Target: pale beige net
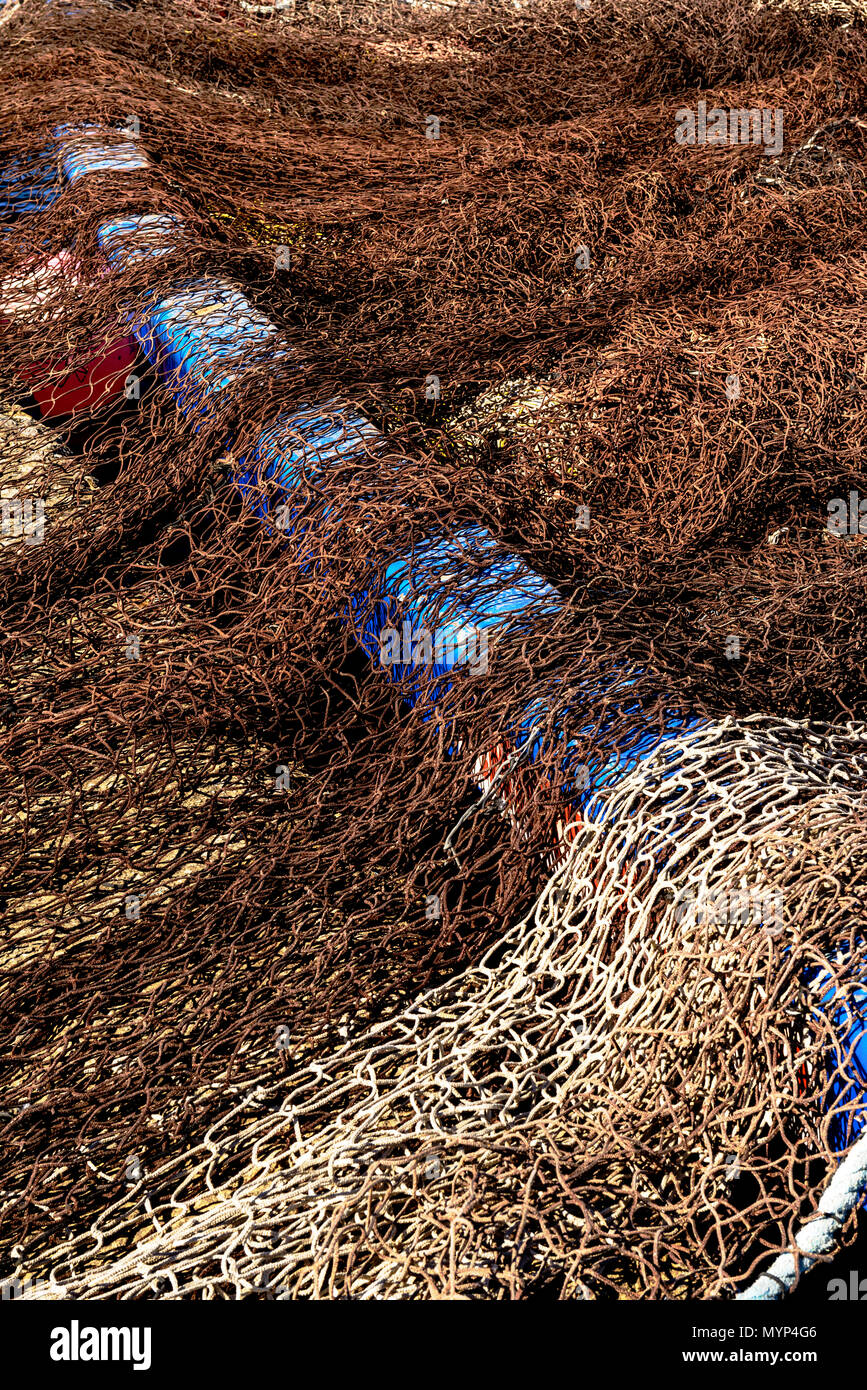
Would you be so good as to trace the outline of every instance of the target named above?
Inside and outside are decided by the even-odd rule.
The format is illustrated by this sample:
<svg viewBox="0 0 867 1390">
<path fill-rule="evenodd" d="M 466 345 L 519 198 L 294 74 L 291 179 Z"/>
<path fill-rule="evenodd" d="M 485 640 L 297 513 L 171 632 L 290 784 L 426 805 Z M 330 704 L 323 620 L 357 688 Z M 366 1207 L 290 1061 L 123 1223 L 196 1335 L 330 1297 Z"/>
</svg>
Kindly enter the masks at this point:
<svg viewBox="0 0 867 1390">
<path fill-rule="evenodd" d="M 833 1168 L 828 1092 L 835 1023 L 812 979 L 834 980 L 838 1000 L 851 998 L 863 960 L 867 728 L 828 729 L 759 717 L 719 723 L 661 748 L 606 794 L 603 820 L 577 825 L 574 843 L 534 908 L 479 963 L 318 1063 L 251 1093 L 211 1129 L 205 1144 L 142 1179 L 81 1238 L 54 1249 L 34 1276 L 49 1279 L 55 1297 L 509 1298 L 530 1293 L 567 1297 L 727 1297 L 788 1243 Z M 152 1205 L 147 1189 L 165 1185 L 173 1169 L 178 1177 L 171 1198 Z"/>
</svg>

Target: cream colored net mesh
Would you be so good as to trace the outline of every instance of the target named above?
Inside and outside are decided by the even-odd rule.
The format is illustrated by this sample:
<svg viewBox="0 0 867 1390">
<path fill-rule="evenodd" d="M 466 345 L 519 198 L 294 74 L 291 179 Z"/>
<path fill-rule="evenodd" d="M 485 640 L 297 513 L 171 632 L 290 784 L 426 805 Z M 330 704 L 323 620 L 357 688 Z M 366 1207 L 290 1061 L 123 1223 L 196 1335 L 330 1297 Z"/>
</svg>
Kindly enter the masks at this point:
<svg viewBox="0 0 867 1390">
<path fill-rule="evenodd" d="M 863 953 L 867 729 L 854 725 L 833 734 L 795 722 L 756 718 L 717 724 L 661 748 L 606 795 L 602 820 L 578 827 L 573 847 L 535 906 L 479 963 L 318 1063 L 250 1095 L 209 1132 L 207 1143 L 171 1163 L 180 1175 L 171 1202 L 150 1208 L 146 1174 L 128 1200 L 106 1211 L 89 1236 L 55 1249 L 45 1269 L 69 1297 L 500 1297 L 547 1289 L 562 1297 L 727 1296 L 782 1247 L 827 1180 L 831 1159 L 827 1097 L 833 1021 L 810 977 L 835 978 L 838 1000 L 850 997 Z"/>
</svg>

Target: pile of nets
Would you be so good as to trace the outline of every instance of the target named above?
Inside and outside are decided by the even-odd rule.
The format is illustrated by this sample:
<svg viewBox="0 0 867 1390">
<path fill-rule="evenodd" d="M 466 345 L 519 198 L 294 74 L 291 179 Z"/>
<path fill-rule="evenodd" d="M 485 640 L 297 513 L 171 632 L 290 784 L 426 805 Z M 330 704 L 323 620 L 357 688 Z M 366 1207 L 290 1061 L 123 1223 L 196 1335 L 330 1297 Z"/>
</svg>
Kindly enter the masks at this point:
<svg viewBox="0 0 867 1390">
<path fill-rule="evenodd" d="M 867 880 L 864 798 L 860 788 L 827 786 L 828 772 L 843 761 L 867 777 L 867 729 L 811 734 L 802 724 L 761 719 L 724 723 L 686 740 L 673 765 L 659 754 L 618 786 L 606 828 L 587 828 L 533 911 L 474 966 L 277 1086 L 258 1086 L 208 1132 L 199 1148 L 153 1175 L 150 1196 L 106 1210 L 88 1235 L 53 1252 L 52 1283 L 72 1297 L 237 1296 L 306 1297 L 513 1297 L 542 1288 L 564 1297 L 721 1295 L 736 1287 L 736 1275 L 783 1239 L 827 1148 L 829 1121 L 818 1105 L 815 1079 L 834 1040 L 833 1009 L 811 1013 L 801 981 L 805 964 L 828 974 L 827 939 L 848 940 Z M 851 997 L 866 963 L 863 944 L 831 964 L 838 997 Z M 753 910 L 769 882 L 784 901 L 774 914 Z M 711 906 L 707 912 L 682 910 L 687 896 Z"/>
<path fill-rule="evenodd" d="M 0 950 L 0 1278 L 18 1272 L 74 1297 L 729 1297 L 791 1240 L 851 1135 L 860 1102 L 844 1085 L 837 1012 L 864 978 L 866 757 L 864 538 L 828 530 L 828 501 L 867 491 L 861 457 L 866 362 L 863 103 L 867 18 L 857 6 L 703 4 L 297 5 L 262 14 L 229 3 L 23 4 L 0 24 L 0 152 L 38 182 L 60 125 L 138 126 L 147 168 L 81 180 L 43 208 L 0 223 L 0 498 L 43 503 L 44 531 L 12 526 L 2 540 Z M 556 586 L 567 606 L 555 625 L 538 616 L 495 648 L 487 666 L 408 706 L 337 616 L 401 554 L 434 532 L 480 524 Z M 235 285 L 278 326 L 291 354 L 254 360 L 204 423 L 183 417 L 141 360 L 140 393 L 53 418 L 35 402 L 112 342 L 156 290 L 204 275 Z M 281 409 L 341 398 L 386 431 L 386 448 L 340 466 L 300 497 L 306 564 L 242 503 L 230 467 Z M 607 787 L 594 816 L 579 816 L 553 739 L 481 802 L 478 770 L 540 693 L 575 716 L 576 753 L 589 767 L 682 709 L 705 722 Z M 785 150 L 678 145 L 674 112 L 700 101 L 784 111 Z M 151 212 L 182 218 L 185 236 L 166 255 L 106 275 L 95 232 L 108 219 Z M 39 298 L 20 306 L 20 279 L 42 269 Z"/>
</svg>

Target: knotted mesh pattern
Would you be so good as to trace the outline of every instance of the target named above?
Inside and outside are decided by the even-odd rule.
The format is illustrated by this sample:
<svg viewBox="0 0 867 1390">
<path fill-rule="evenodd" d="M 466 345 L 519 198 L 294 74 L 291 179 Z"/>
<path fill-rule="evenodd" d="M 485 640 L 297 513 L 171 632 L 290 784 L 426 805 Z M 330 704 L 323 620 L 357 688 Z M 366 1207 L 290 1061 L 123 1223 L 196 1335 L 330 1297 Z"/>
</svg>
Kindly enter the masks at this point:
<svg viewBox="0 0 867 1390">
<path fill-rule="evenodd" d="M 644 1296 L 687 1297 L 728 1294 L 782 1245 L 828 1179 L 827 1059 L 834 1034 L 830 1010 L 816 1009 L 805 980 L 833 977 L 839 1000 L 851 997 L 864 967 L 864 826 L 867 732 L 861 726 L 818 733 L 792 721 L 754 720 L 715 725 L 654 756 L 606 798 L 604 821 L 582 829 L 533 911 L 471 967 L 364 1034 L 273 1086 L 257 1088 L 155 1182 L 172 1196 L 154 1204 L 144 1194 L 103 1214 L 87 1237 L 53 1252 L 53 1277 L 70 1297 L 514 1297 L 554 1286 L 562 1297 Z M 761 908 L 767 883 L 780 895 L 773 914 Z M 690 891 L 714 911 L 681 911 Z M 843 766 L 849 783 L 828 790 L 832 772 Z"/>
<path fill-rule="evenodd" d="M 269 16 L 232 4 L 42 5 L 27 0 L 1 14 L 0 180 L 0 583 L 4 592 L 0 652 L 0 1095 L 0 1266 L 83 1292 L 433 1296 L 727 1296 L 789 1239 L 858 1122 L 838 1010 L 860 1008 L 865 605 L 862 531 L 865 331 L 863 7 L 733 3 L 472 5 L 300 4 Z M 462 537 L 464 574 L 516 555 L 560 595 L 556 620 L 538 604 L 445 694 L 428 664 L 393 682 L 362 640 L 394 558 L 419 554 L 432 536 Z M 230 330 L 233 303 L 274 326 L 206 399 L 178 405 L 132 328 L 193 281 Z M 262 460 L 263 431 L 313 408 L 373 422 L 383 441 L 300 466 L 287 528 L 262 523 L 285 500 Z M 677 145 L 674 113 L 703 101 L 784 111 L 785 147 Z M 148 217 L 141 256 L 109 266 L 105 226 Z M 651 760 L 611 773 L 619 756 L 669 734 Z M 457 596 L 460 582 L 443 566 L 437 602 Z M 493 551 L 465 543 L 472 527 L 486 527 Z M 846 526 L 829 530 L 829 502 L 844 504 Z M 82 176 L 60 169 L 71 140 Z M 593 783 L 577 810 L 578 767 Z M 105 147 L 124 167 L 93 167 Z"/>
</svg>

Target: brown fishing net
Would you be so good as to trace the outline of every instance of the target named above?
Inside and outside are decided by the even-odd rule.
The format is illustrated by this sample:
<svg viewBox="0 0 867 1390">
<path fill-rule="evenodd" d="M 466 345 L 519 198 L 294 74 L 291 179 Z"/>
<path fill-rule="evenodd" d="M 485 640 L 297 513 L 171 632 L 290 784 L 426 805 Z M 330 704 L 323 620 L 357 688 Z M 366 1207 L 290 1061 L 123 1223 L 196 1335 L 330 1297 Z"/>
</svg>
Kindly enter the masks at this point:
<svg viewBox="0 0 867 1390">
<path fill-rule="evenodd" d="M 100 126 L 69 138 L 120 145 L 136 121 L 147 167 L 80 178 L 43 210 L 0 221 L 0 488 L 2 539 L 0 1267 L 84 1297 L 729 1297 L 789 1241 L 827 1183 L 853 1096 L 840 1088 L 839 1001 L 855 1006 L 865 947 L 865 545 L 857 525 L 867 366 L 863 97 L 867 14 L 856 5 L 428 4 L 35 4 L 0 10 L 0 141 L 4 168 L 56 163 L 57 126 Z M 443 698 L 424 671 L 391 686 L 357 641 L 373 600 L 342 620 L 353 596 L 375 593 L 392 558 L 479 524 L 559 589 L 566 607 L 555 621 L 539 605 Z M 235 287 L 278 329 L 201 416 L 182 415 L 128 335 L 153 296 L 202 277 Z M 261 526 L 231 476 L 280 412 L 327 404 L 337 422 L 359 410 L 387 435 L 318 472 L 305 464 L 292 535 Z M 604 820 L 580 819 L 556 731 L 566 726 L 586 767 L 688 711 L 708 720 L 607 787 Z M 785 147 L 678 145 L 674 112 L 702 101 L 728 109 L 780 108 Z M 182 220 L 169 250 L 108 272 L 95 235 L 104 222 L 146 213 Z M 516 726 L 540 711 L 541 757 L 511 761 Z M 856 526 L 828 529 L 828 502 L 854 495 Z M 250 500 L 280 497 L 261 469 Z M 462 563 L 479 572 L 492 561 L 468 546 Z"/>
</svg>

